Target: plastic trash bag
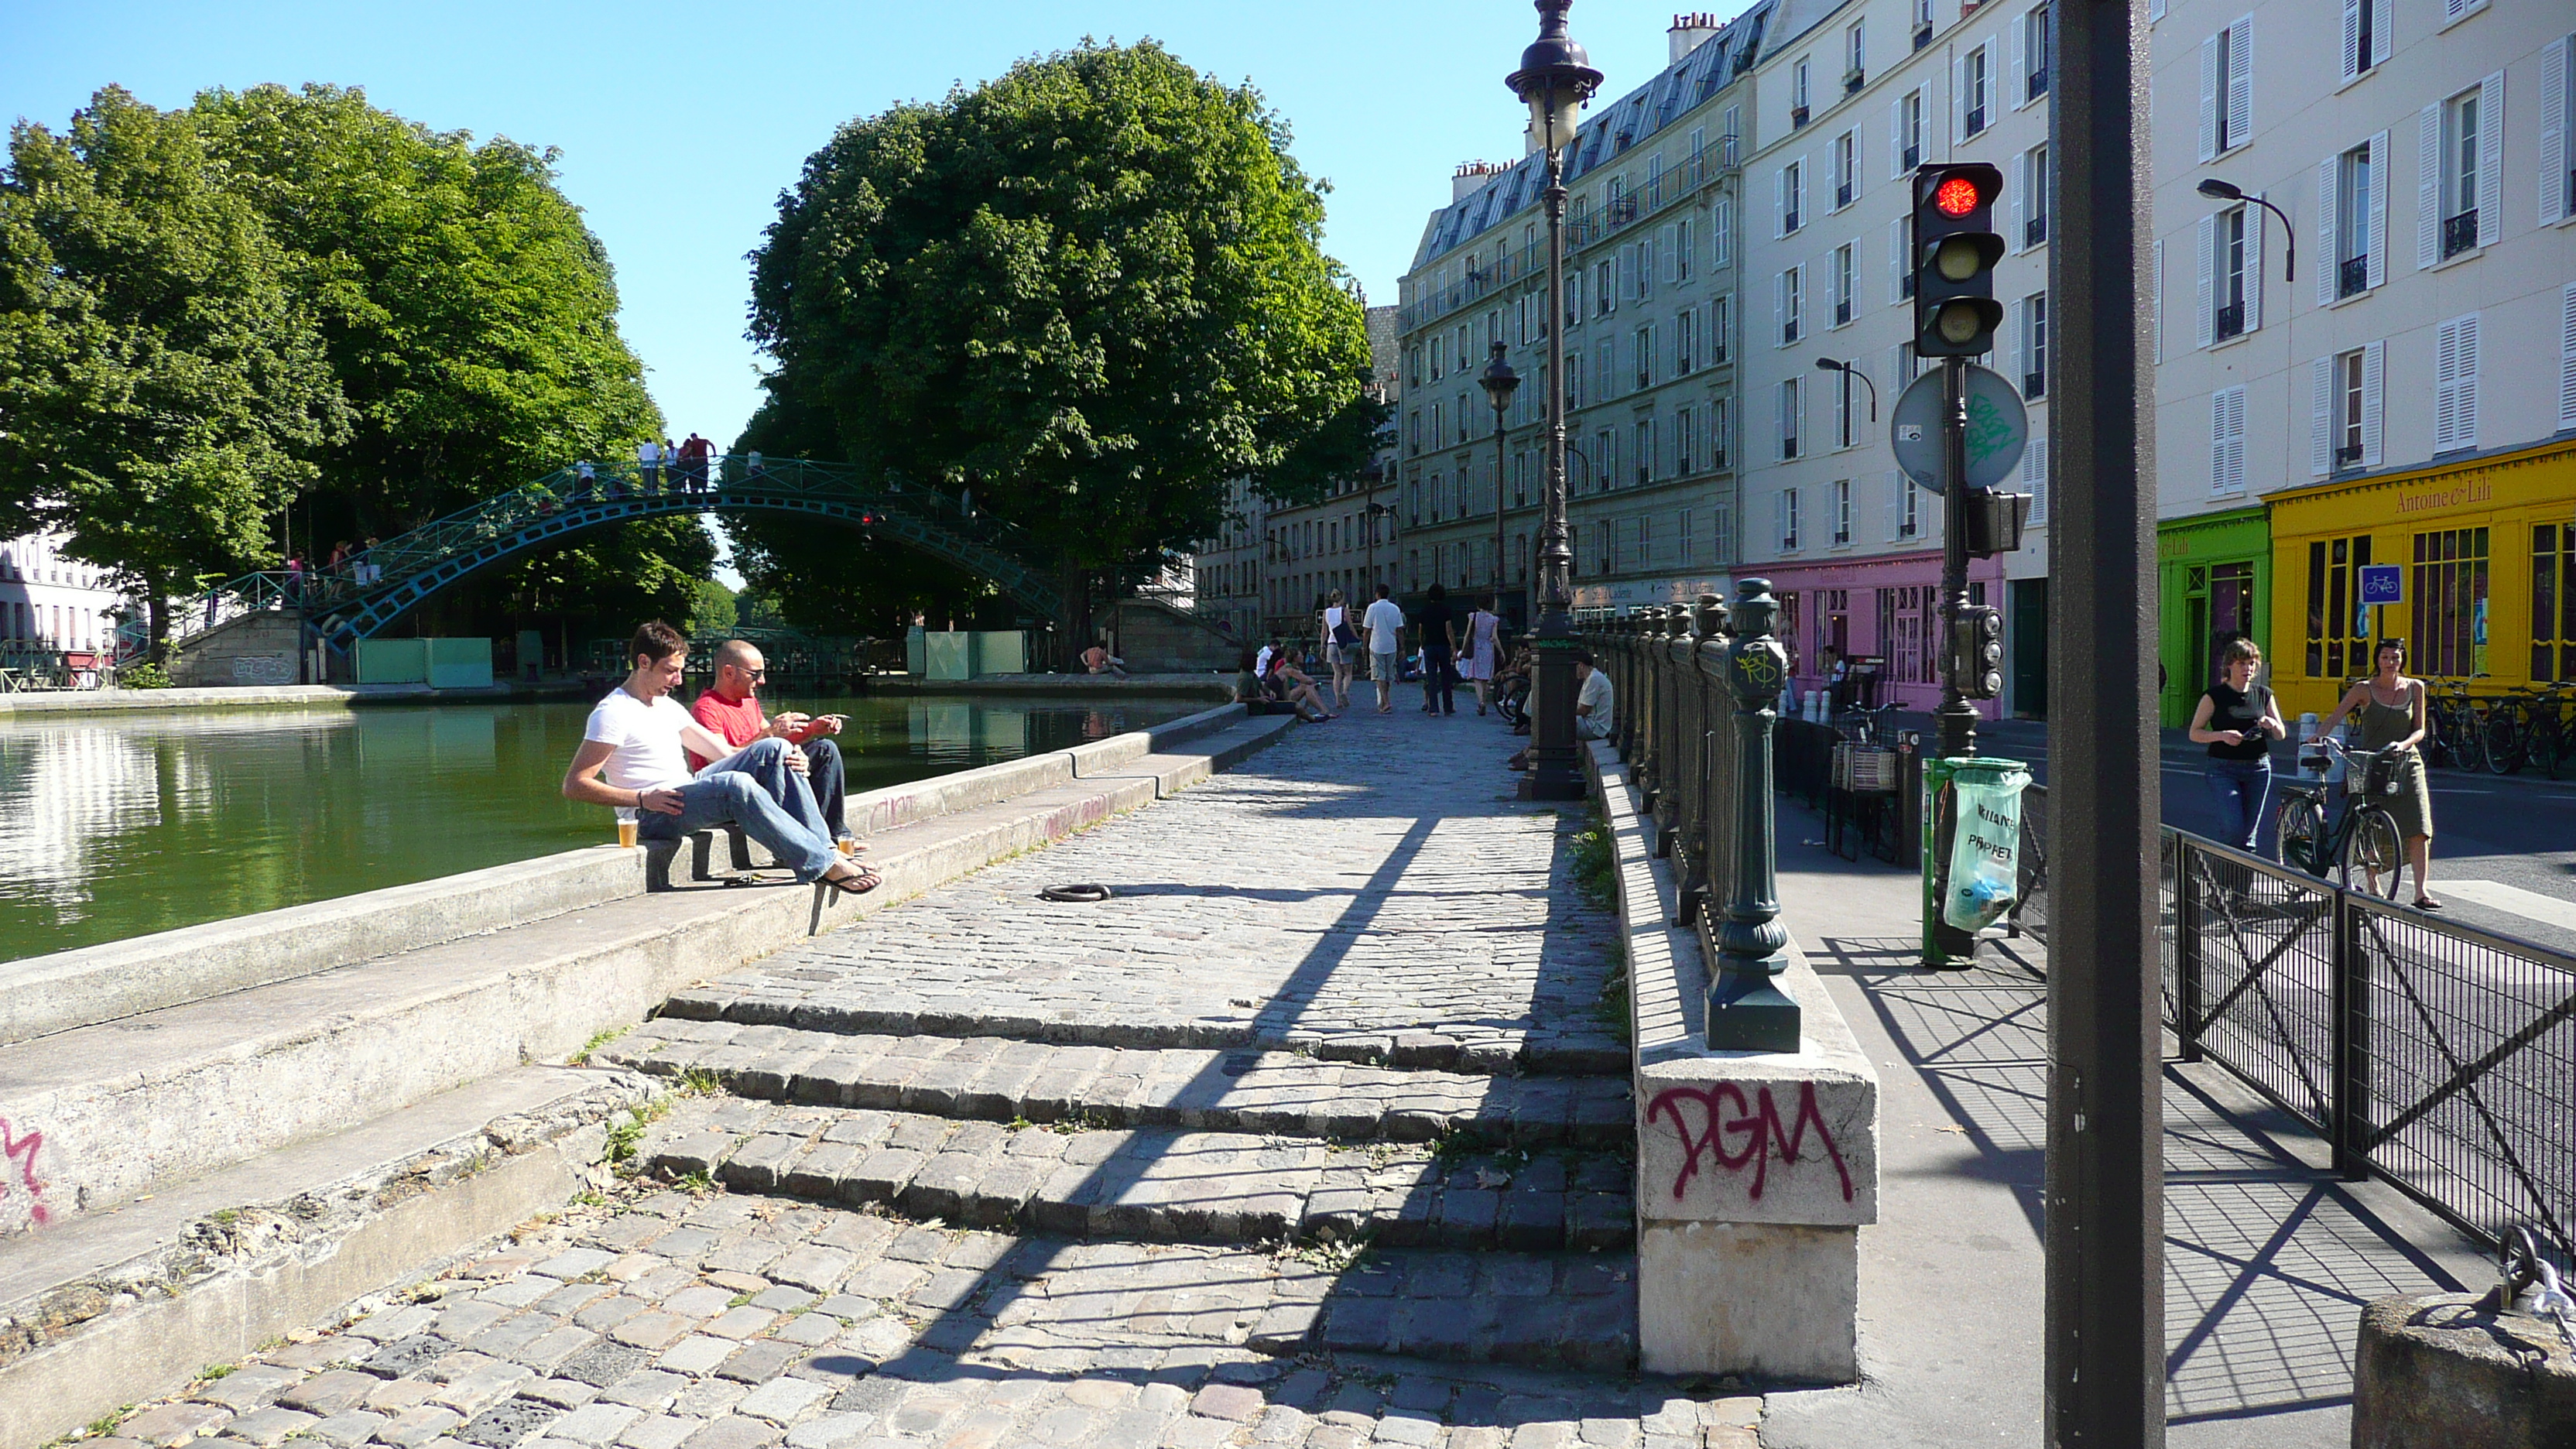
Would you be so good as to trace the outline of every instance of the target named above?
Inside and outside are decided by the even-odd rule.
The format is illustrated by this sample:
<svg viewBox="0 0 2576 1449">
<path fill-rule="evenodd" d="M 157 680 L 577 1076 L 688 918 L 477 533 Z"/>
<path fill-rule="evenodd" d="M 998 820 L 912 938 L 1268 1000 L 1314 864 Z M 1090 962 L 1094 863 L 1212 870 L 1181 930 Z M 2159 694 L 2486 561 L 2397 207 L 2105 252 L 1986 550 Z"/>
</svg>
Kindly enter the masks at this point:
<svg viewBox="0 0 2576 1449">
<path fill-rule="evenodd" d="M 2011 909 L 2017 899 L 2021 795 L 2031 776 L 2021 766 L 1983 766 L 1962 764 L 1954 780 L 1957 815 L 1943 907 L 1943 919 L 1954 928 L 1972 932 L 1993 924 Z"/>
</svg>

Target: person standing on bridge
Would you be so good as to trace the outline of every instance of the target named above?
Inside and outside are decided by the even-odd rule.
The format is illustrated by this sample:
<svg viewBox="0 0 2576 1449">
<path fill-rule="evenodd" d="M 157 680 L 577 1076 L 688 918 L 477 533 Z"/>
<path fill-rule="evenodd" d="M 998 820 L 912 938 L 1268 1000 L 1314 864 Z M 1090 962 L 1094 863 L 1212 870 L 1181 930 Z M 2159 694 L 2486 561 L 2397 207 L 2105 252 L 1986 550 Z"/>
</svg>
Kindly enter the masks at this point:
<svg viewBox="0 0 2576 1449">
<path fill-rule="evenodd" d="M 640 490 L 649 495 L 659 489 L 664 445 L 649 438 L 637 444 L 636 451 Z"/>
<path fill-rule="evenodd" d="M 659 619 L 640 626 L 628 650 L 630 676 L 595 707 L 585 728 L 585 737 L 560 785 L 565 798 L 633 813 L 641 839 L 674 840 L 693 830 L 729 822 L 739 825 L 803 883 L 822 881 L 848 894 L 863 894 L 881 883 L 877 875 L 838 853 L 805 777 L 807 756 L 774 735 L 737 750 L 696 722 L 670 695 L 682 680 L 687 656 L 687 638 Z M 688 756 L 693 752 L 716 758 L 693 775 Z"/>
<path fill-rule="evenodd" d="M 680 450 L 681 468 L 687 490 L 704 494 L 710 487 L 710 459 L 713 451 L 711 442 L 693 431 L 682 444 Z"/>
<path fill-rule="evenodd" d="M 765 658 L 756 645 L 736 638 L 720 645 L 715 654 L 716 672 L 713 684 L 696 699 L 690 713 L 700 725 L 736 750 L 764 737 L 784 740 L 804 755 L 806 780 L 832 839 L 845 853 L 855 853 L 855 840 L 845 822 L 845 764 L 834 738 L 841 730 L 840 716 L 809 716 L 791 711 L 765 718 L 756 693 L 766 678 Z M 712 761 L 709 756 L 692 749 L 690 766 L 701 771 Z"/>
</svg>

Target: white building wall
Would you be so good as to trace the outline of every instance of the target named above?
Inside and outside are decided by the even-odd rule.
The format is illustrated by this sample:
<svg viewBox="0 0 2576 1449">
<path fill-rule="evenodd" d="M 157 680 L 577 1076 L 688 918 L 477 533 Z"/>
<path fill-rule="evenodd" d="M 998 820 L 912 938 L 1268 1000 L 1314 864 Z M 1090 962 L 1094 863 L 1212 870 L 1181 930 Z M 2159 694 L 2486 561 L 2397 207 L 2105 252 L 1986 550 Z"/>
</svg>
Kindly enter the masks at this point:
<svg viewBox="0 0 2576 1449">
<path fill-rule="evenodd" d="M 106 585 L 104 569 L 62 556 L 60 535 L 31 534 L 0 543 L 0 640 L 66 651 L 104 651 L 112 645 L 117 620 L 110 615 L 130 607 L 124 595 Z"/>
</svg>

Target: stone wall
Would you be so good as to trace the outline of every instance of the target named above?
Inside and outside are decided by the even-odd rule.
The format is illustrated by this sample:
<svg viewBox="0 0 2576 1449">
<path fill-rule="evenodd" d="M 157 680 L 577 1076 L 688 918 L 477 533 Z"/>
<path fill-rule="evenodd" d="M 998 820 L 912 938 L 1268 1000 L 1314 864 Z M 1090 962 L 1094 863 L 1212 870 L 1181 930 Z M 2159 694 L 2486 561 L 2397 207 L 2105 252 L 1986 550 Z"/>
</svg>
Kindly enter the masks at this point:
<svg viewBox="0 0 2576 1449">
<path fill-rule="evenodd" d="M 298 683 L 298 653 L 301 630 L 298 619 L 281 611 L 247 614 L 187 641 L 174 655 L 170 671 L 174 685 L 181 687 L 291 686 Z"/>
<path fill-rule="evenodd" d="M 1125 600 L 1108 606 L 1096 614 L 1094 635 L 1107 634 L 1113 641 L 1113 652 L 1122 657 L 1130 674 L 1228 672 L 1237 669 L 1240 653 L 1249 641 L 1242 641 L 1191 615 L 1154 600 Z"/>
</svg>

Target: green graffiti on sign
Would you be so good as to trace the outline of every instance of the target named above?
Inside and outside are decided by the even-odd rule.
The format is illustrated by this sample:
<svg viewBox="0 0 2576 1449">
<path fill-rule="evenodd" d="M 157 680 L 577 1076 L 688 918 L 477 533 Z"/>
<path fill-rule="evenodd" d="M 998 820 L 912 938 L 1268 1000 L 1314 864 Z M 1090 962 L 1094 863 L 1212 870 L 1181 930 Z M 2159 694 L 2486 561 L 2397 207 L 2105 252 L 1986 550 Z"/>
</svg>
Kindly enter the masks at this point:
<svg viewBox="0 0 2576 1449">
<path fill-rule="evenodd" d="M 2014 425 L 1991 398 L 1972 390 L 1967 399 L 1966 453 L 1971 464 L 1990 458 L 2010 447 L 2015 441 Z"/>
</svg>

